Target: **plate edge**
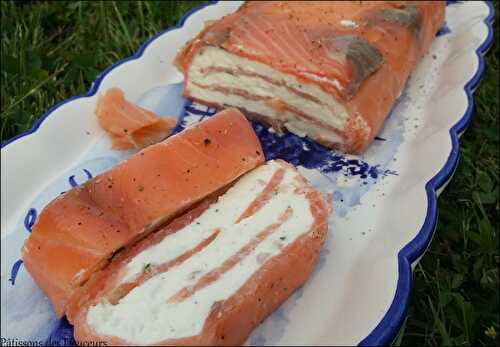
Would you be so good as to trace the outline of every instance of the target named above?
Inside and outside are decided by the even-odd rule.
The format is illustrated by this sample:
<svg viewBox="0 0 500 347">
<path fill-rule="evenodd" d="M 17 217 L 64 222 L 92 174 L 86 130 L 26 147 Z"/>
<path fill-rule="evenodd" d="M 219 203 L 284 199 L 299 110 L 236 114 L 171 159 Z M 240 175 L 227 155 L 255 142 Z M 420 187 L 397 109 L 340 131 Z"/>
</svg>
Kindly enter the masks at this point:
<svg viewBox="0 0 500 347">
<path fill-rule="evenodd" d="M 438 211 L 436 191 L 451 178 L 457 166 L 460 152 L 459 135 L 463 133 L 472 120 L 474 105 L 473 94 L 481 79 L 484 69 L 484 55 L 493 42 L 493 30 L 492 26 L 495 15 L 495 8 L 491 1 L 484 1 L 490 10 L 483 22 L 488 27 L 488 35 L 475 51 L 478 61 L 478 68 L 471 79 L 464 86 L 468 101 L 467 108 L 463 116 L 449 130 L 452 146 L 451 151 L 444 165 L 425 185 L 427 200 L 427 211 L 423 225 L 415 237 L 398 252 L 398 279 L 394 299 L 380 322 L 358 345 L 361 346 L 390 345 L 397 335 L 403 323 L 409 306 L 412 283 L 412 272 L 411 265 L 424 254 L 433 236 L 437 222 Z"/>
</svg>

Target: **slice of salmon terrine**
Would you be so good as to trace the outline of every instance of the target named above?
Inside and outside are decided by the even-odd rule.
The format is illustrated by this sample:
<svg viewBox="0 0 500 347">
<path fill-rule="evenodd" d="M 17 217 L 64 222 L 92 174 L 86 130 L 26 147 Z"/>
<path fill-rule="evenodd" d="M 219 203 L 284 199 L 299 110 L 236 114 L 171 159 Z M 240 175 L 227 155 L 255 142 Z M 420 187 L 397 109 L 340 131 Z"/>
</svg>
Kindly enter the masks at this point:
<svg viewBox="0 0 500 347">
<path fill-rule="evenodd" d="M 246 3 L 235 12 L 216 21 L 209 22 L 203 31 L 185 45 L 177 56 L 176 63 L 185 76 L 185 95 L 199 102 L 216 107 L 232 106 L 240 108 L 248 118 L 272 125 L 278 132 L 287 130 L 301 136 L 307 136 L 329 147 L 352 153 L 362 153 L 373 140 L 403 89 L 410 74 L 429 47 L 444 20 L 445 1 L 256 1 Z"/>
<path fill-rule="evenodd" d="M 264 162 L 264 157 L 258 138 L 246 118 L 236 109 L 227 109 L 159 143 L 150 146 L 83 184 L 72 189 L 50 202 L 42 211 L 37 219 L 32 232 L 22 247 L 22 257 L 27 271 L 52 302 L 57 316 L 61 317 L 65 312 L 67 305 L 76 298 L 80 288 L 96 271 L 105 266 L 113 255 L 127 245 L 131 245 L 209 196 L 230 184 L 240 176 Z"/>
<path fill-rule="evenodd" d="M 85 295 L 68 309 L 68 317 L 75 327 L 75 337 L 78 342 L 99 341 L 114 345 L 238 345 L 243 343 L 254 328 L 306 281 L 314 267 L 327 232 L 328 218 L 331 209 L 329 197 L 317 191 L 289 164 L 279 160 L 268 162 L 246 174 L 218 198 L 208 199 L 161 230 L 119 254 L 108 267 L 95 275 L 84 287 Z"/>
</svg>

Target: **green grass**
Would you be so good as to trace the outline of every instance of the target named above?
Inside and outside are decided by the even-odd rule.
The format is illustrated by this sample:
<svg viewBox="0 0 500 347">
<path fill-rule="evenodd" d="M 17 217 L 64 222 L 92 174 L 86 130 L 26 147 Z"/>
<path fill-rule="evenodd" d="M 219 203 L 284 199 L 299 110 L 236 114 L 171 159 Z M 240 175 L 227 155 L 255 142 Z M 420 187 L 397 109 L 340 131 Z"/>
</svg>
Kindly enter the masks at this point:
<svg viewBox="0 0 500 347">
<path fill-rule="evenodd" d="M 495 43 L 486 59 L 486 67 L 481 84 L 475 94 L 476 114 L 470 127 L 461 139 L 461 157 L 459 166 L 453 179 L 439 200 L 440 217 L 437 231 L 429 250 L 415 270 L 412 301 L 402 332 L 395 341 L 396 345 L 500 345 L 499 306 L 499 225 L 500 215 L 499 192 L 499 65 L 498 18 L 497 14 Z M 51 106 L 68 97 L 84 93 L 99 72 L 117 60 L 132 55 L 142 42 L 162 29 L 173 25 L 183 13 L 196 4 L 191 2 L 90 2 L 14 3 L 1 1 L 1 128 L 0 137 L 2 141 L 30 128 L 34 121 Z"/>
</svg>

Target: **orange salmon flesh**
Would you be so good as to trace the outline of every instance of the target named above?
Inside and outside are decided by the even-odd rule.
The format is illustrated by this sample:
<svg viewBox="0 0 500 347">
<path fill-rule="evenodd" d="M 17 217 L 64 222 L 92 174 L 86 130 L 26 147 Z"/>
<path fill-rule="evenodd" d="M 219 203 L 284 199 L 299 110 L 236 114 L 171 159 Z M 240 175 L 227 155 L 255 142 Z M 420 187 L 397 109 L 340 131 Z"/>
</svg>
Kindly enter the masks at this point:
<svg viewBox="0 0 500 347">
<path fill-rule="evenodd" d="M 99 124 L 108 134 L 112 141 L 112 148 L 119 150 L 135 148 L 140 149 L 163 140 L 169 135 L 176 126 L 177 120 L 175 117 L 164 117 L 160 118 L 154 113 L 144 109 L 125 100 L 123 91 L 118 88 L 112 88 L 107 91 L 105 95 L 99 97 L 96 110 L 96 114 Z"/>
</svg>

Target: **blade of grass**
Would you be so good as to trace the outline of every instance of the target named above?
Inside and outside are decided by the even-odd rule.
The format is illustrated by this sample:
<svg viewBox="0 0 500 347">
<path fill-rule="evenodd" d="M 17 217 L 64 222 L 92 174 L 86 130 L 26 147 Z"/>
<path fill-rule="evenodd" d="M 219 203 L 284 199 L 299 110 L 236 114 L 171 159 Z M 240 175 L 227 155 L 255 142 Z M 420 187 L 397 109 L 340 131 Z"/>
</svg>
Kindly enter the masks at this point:
<svg viewBox="0 0 500 347">
<path fill-rule="evenodd" d="M 451 346 L 453 345 L 446 329 L 446 328 L 443 323 L 439 317 L 438 313 L 434 307 L 434 306 L 431 299 L 428 295 L 427 297 L 428 301 L 428 304 L 431 309 L 432 315 L 434 319 L 434 323 L 438 330 L 441 336 L 442 341 L 442 345 L 447 346 Z"/>
<path fill-rule="evenodd" d="M 393 346 L 401 346 L 402 341 L 404 336 L 405 336 L 406 326 L 408 318 L 408 316 L 407 316 L 404 321 L 395 341 L 394 340 Z"/>
<path fill-rule="evenodd" d="M 27 92 L 22 96 L 15 101 L 14 103 L 9 105 L 5 112 L 7 112 L 14 107 L 21 103 L 22 101 L 35 92 L 42 86 L 60 73 L 61 73 L 68 64 L 67 62 L 65 65 L 64 65 L 52 74 L 50 75 L 46 78 L 39 82 L 34 86 Z"/>
<path fill-rule="evenodd" d="M 133 53 L 135 49 L 133 43 L 132 39 L 129 32 L 128 28 L 124 21 L 122 16 L 117 6 L 115 1 L 113 1 L 112 4 L 118 19 L 123 32 L 127 40 L 128 41 L 126 41 L 129 47 L 129 53 Z"/>
</svg>

